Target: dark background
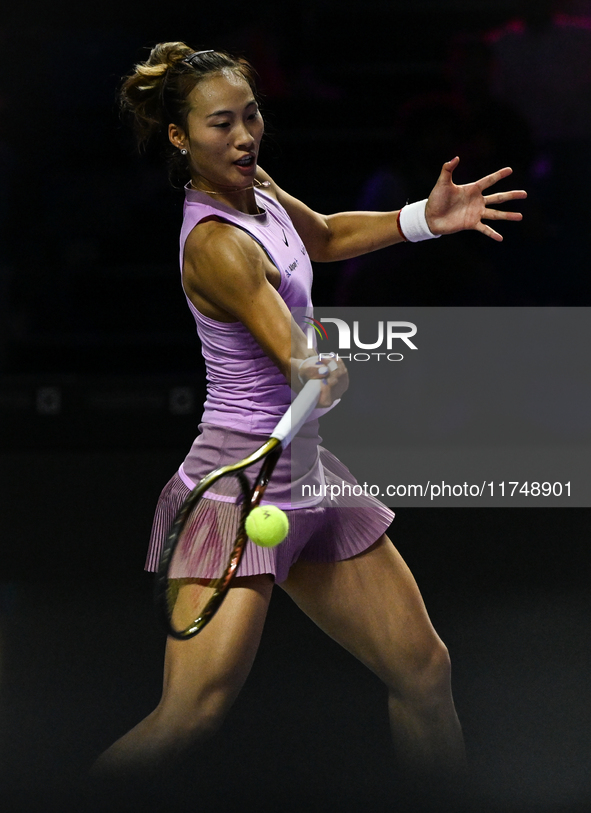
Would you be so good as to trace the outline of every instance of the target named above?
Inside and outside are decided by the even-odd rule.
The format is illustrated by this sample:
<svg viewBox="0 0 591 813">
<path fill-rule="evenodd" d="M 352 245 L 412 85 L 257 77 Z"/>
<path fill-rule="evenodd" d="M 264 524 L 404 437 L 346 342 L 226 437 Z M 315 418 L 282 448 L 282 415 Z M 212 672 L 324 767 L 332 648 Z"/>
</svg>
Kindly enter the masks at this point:
<svg viewBox="0 0 591 813">
<path fill-rule="evenodd" d="M 137 155 L 130 136 L 119 122 L 114 98 L 121 77 L 158 41 L 181 39 L 196 48 L 226 48 L 246 54 L 259 70 L 267 132 L 261 163 L 282 186 L 320 212 L 360 208 L 393 209 L 429 194 L 444 161 L 460 154 L 459 181 L 468 181 L 508 164 L 516 173 L 502 188 L 528 188 L 523 224 L 501 224 L 502 245 L 471 232 L 420 246 L 401 245 L 358 261 L 316 268 L 316 305 L 589 305 L 590 28 L 588 3 L 418 2 L 191 3 L 181 7 L 152 3 L 63 3 L 24 2 L 2 11 L 0 26 L 0 448 L 2 560 L 0 564 L 0 753 L 3 759 L 3 793 L 11 809 L 81 809 L 73 788 L 96 755 L 153 708 L 159 697 L 163 640 L 150 606 L 151 579 L 141 569 L 157 493 L 181 461 L 195 435 L 204 394 L 204 373 L 194 329 L 180 289 L 177 260 L 182 194 L 170 188 L 158 154 Z M 456 704 L 464 726 L 473 775 L 469 810 L 584 811 L 591 804 L 589 710 L 589 560 L 585 510 L 549 509 L 401 509 L 390 533 L 415 573 L 434 622 L 452 653 Z M 167 809 L 311 811 L 396 810 L 402 804 L 392 774 L 383 690 L 377 681 L 302 617 L 278 589 L 254 673 L 209 753 L 189 757 L 165 787 Z M 102 809 L 140 809 L 119 799 Z"/>
</svg>

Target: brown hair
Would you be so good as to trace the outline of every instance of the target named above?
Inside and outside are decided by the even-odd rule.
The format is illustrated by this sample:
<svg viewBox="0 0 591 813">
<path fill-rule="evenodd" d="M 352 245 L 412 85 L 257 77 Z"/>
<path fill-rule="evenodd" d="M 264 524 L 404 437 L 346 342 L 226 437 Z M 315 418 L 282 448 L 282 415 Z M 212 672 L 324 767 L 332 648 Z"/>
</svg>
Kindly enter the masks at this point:
<svg viewBox="0 0 591 813">
<path fill-rule="evenodd" d="M 153 47 L 147 60 L 136 65 L 133 72 L 124 79 L 119 95 L 121 109 L 130 119 L 135 132 L 139 149 L 144 150 L 149 142 L 159 139 L 168 159 L 171 179 L 188 175 L 187 160 L 168 141 L 168 124 L 175 123 L 187 133 L 187 118 L 189 110 L 188 97 L 196 85 L 206 77 L 224 70 L 230 70 L 244 78 L 257 98 L 255 71 L 247 60 L 233 56 L 224 51 L 206 51 L 197 53 L 183 42 L 159 43 Z M 184 61 L 193 55 L 190 62 Z"/>
</svg>

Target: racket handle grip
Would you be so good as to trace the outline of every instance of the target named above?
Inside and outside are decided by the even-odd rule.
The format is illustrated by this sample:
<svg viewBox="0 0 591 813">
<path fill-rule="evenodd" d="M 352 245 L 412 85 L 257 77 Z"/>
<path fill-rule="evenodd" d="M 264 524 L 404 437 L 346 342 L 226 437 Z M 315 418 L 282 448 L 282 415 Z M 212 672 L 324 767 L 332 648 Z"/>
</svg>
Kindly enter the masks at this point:
<svg viewBox="0 0 591 813">
<path fill-rule="evenodd" d="M 283 448 L 286 448 L 305 422 L 311 413 L 315 408 L 319 398 L 323 381 L 320 379 L 310 379 L 305 385 L 296 397 L 291 405 L 270 436 L 281 441 Z"/>
</svg>

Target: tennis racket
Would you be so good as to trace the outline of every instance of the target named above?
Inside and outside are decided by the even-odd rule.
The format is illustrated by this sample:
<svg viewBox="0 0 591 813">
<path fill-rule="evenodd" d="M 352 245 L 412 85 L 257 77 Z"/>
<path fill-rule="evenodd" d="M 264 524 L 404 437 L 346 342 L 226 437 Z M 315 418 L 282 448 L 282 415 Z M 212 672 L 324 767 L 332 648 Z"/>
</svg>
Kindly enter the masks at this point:
<svg viewBox="0 0 591 813">
<path fill-rule="evenodd" d="M 178 640 L 187 640 L 202 630 L 218 610 L 236 573 L 248 539 L 245 529 L 246 518 L 251 510 L 260 503 L 277 461 L 318 403 L 322 379 L 312 379 L 307 382 L 266 442 L 252 454 L 235 463 L 217 468 L 200 481 L 180 508 L 163 548 L 156 577 L 156 602 L 159 614 L 169 635 Z M 262 462 L 262 466 L 252 488 L 245 474 L 245 470 Z M 214 486 L 218 509 L 213 508 L 210 500 L 202 500 Z M 237 504 L 242 510 L 235 511 Z"/>
</svg>

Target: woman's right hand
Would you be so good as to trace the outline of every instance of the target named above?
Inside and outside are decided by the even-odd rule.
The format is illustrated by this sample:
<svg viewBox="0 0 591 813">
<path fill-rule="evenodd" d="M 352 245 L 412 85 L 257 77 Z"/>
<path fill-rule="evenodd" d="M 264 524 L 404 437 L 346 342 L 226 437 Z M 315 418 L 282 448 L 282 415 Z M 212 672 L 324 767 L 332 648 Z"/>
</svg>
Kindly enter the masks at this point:
<svg viewBox="0 0 591 813">
<path fill-rule="evenodd" d="M 334 353 L 323 353 L 318 356 L 312 356 L 302 360 L 294 359 L 294 366 L 297 372 L 297 377 L 302 385 L 311 379 L 322 379 L 323 385 L 318 403 L 318 407 L 329 407 L 342 396 L 349 386 L 348 371 L 342 360 Z"/>
</svg>

